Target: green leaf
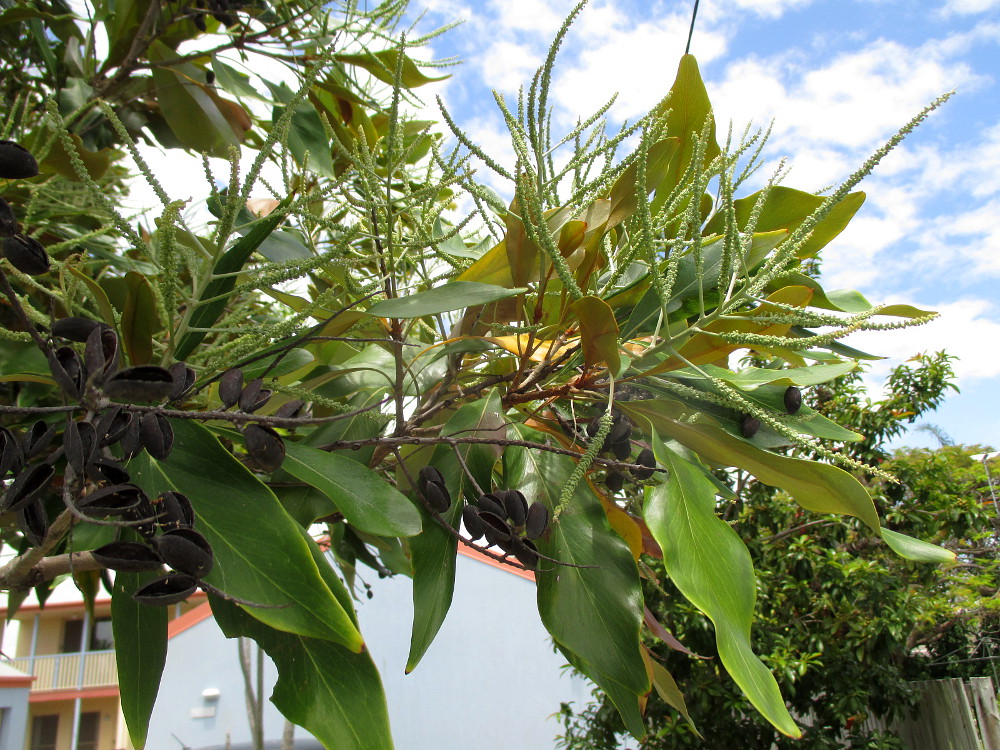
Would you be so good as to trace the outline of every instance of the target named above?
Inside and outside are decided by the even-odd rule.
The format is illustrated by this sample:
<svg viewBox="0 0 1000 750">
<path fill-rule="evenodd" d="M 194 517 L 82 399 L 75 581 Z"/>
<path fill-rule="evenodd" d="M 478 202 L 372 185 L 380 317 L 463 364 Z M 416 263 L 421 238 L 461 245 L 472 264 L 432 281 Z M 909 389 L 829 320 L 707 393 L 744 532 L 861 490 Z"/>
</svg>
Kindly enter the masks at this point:
<svg viewBox="0 0 1000 750">
<path fill-rule="evenodd" d="M 574 302 L 571 306 L 579 319 L 581 340 L 586 365 L 590 368 L 600 362 L 606 363 L 611 374 L 616 376 L 621 368 L 621 358 L 618 345 L 618 328 L 613 312 L 606 302 L 595 296 L 585 296 Z"/>
<path fill-rule="evenodd" d="M 660 115 L 665 113 L 666 129 L 663 135 L 679 140 L 679 151 L 671 163 L 668 174 L 657 188 L 653 206 L 661 206 L 671 191 L 681 181 L 695 154 L 695 137 L 700 135 L 707 119 L 712 113 L 711 104 L 694 55 L 685 54 L 680 61 L 677 73 L 668 95 L 654 110 Z M 716 128 L 714 120 L 709 127 L 703 162 L 700 168 L 705 168 L 721 152 L 716 139 Z"/>
<path fill-rule="evenodd" d="M 574 654 L 589 668 L 588 676 L 600 683 L 615 682 L 619 687 L 616 705 L 624 717 L 632 708 L 630 702 L 649 691 L 650 685 L 640 650 L 639 631 L 643 617 L 643 603 L 637 568 L 629 547 L 611 528 L 599 499 L 587 480 L 578 484 L 569 504 L 551 524 L 551 531 L 538 541 L 540 552 L 567 565 L 546 562 L 536 575 L 538 608 L 543 623 L 556 642 Z M 511 446 L 505 453 L 508 484 L 546 505 L 553 514 L 559 503 L 559 496 L 576 465 L 568 456 Z M 516 426 L 520 439 L 544 442 L 544 436 L 524 426 Z"/>
<path fill-rule="evenodd" d="M 131 573 L 117 572 L 112 592 L 112 623 L 115 645 L 121 708 L 133 746 L 140 750 L 146 745 L 149 721 L 157 695 L 167 651 L 168 608 L 138 604 L 131 595 L 143 584 L 156 577 L 157 573 Z"/>
<path fill-rule="evenodd" d="M 792 232 L 825 201 L 825 197 L 782 186 L 773 186 L 770 190 L 753 231 L 757 232 L 784 229 Z M 845 228 L 864 202 L 866 196 L 862 191 L 849 194 L 833 208 L 831 212 L 813 228 L 809 238 L 796 254 L 800 258 L 813 257 Z M 760 192 L 733 201 L 738 228 L 742 231 L 746 229 Z M 723 233 L 725 212 L 719 211 L 705 227 L 706 232 Z"/>
<path fill-rule="evenodd" d="M 775 728 L 791 737 L 800 737 L 801 733 L 785 706 L 775 679 L 753 651 L 750 642 L 750 631 L 755 601 L 756 581 L 749 552 L 733 528 L 715 514 L 715 489 L 697 468 L 686 462 L 664 445 L 654 429 L 651 441 L 658 463 L 670 471 L 670 480 L 646 491 L 644 519 L 664 554 L 663 562 L 670 579 L 687 599 L 713 621 L 721 661 L 748 699 Z"/>
<path fill-rule="evenodd" d="M 159 330 L 159 321 L 157 316 L 156 303 L 151 286 L 145 276 L 135 271 L 131 271 L 126 274 L 127 295 L 121 319 L 122 341 L 131 365 L 149 364 L 153 357 L 153 334 Z"/>
<path fill-rule="evenodd" d="M 692 718 L 689 713 L 683 694 L 670 672 L 664 666 L 654 659 L 650 658 L 653 673 L 652 684 L 663 701 L 677 710 L 687 720 L 693 731 L 701 737 Z"/>
<path fill-rule="evenodd" d="M 250 77 L 246 74 L 239 71 L 222 61 L 217 55 L 212 55 L 212 69 L 216 76 L 216 84 L 224 90 L 236 96 L 264 100 L 260 93 L 252 86 Z"/>
<path fill-rule="evenodd" d="M 511 289 L 493 285 L 470 281 L 452 281 L 444 285 L 403 297 L 383 300 L 372 305 L 366 312 L 370 315 L 386 318 L 414 318 L 463 309 L 473 306 L 486 304 L 522 294 L 529 290 L 523 287 Z"/>
<path fill-rule="evenodd" d="M 375 535 L 411 537 L 421 532 L 421 516 L 410 500 L 373 471 L 347 458 L 298 443 L 286 442 L 286 459 L 281 467 L 288 473 L 322 491 L 351 524 L 361 530 Z"/>
<path fill-rule="evenodd" d="M 275 230 L 262 242 L 257 251 L 268 260 L 275 263 L 293 260 L 299 260 L 312 257 L 312 252 L 293 233 Z"/>
<path fill-rule="evenodd" d="M 668 415 L 663 405 L 655 400 L 619 402 L 620 409 L 638 418 L 644 418 L 658 431 L 669 436 L 696 453 L 704 460 L 725 466 L 735 466 L 747 471 L 763 483 L 782 488 L 801 506 L 814 512 L 843 514 L 857 517 L 884 539 L 891 548 L 904 558 L 924 562 L 938 562 L 954 560 L 954 556 L 946 550 L 881 527 L 875 506 L 865 487 L 852 475 L 840 468 L 829 464 L 777 455 L 763 450 L 711 424 L 677 421 Z"/>
<path fill-rule="evenodd" d="M 286 513 L 273 493 L 234 457 L 207 429 L 190 420 L 171 420 L 176 442 L 168 460 L 157 461 L 144 454 L 128 463 L 134 479 L 151 497 L 170 489 L 188 495 L 197 516 L 197 527 L 213 548 L 216 564 L 206 580 L 230 596 L 270 606 L 248 608 L 251 615 L 276 629 L 338 642 L 357 652 L 365 646 L 350 614 L 326 586 L 295 521 Z"/>
<path fill-rule="evenodd" d="M 210 600 L 217 622 L 227 637 L 245 636 L 254 639 L 274 662 L 279 676 L 270 699 L 286 718 L 304 728 L 327 747 L 343 750 L 391 750 L 393 746 L 385 695 L 378 670 L 368 649 L 356 654 L 336 643 L 275 630 L 249 616 L 233 604 L 212 595 Z M 342 590 L 343 586 L 329 564 L 312 544 L 313 558 L 325 582 Z"/>
<path fill-rule="evenodd" d="M 305 348 L 294 348 L 271 356 L 267 356 L 242 367 L 245 381 L 258 377 L 278 378 L 290 374 L 307 366 L 315 361 L 313 354 Z"/>
<path fill-rule="evenodd" d="M 186 148 L 220 158 L 228 159 L 230 146 L 238 147 L 242 140 L 242 132 L 238 133 L 228 118 L 225 109 L 226 103 L 205 84 L 201 83 L 204 78 L 203 70 L 190 63 L 176 63 L 170 66 L 157 65 L 151 69 L 156 90 L 156 97 L 165 120 L 173 133 Z M 149 47 L 148 56 L 151 62 L 156 63 L 175 58 L 177 53 L 158 40 L 154 40 Z"/>
<path fill-rule="evenodd" d="M 339 61 L 365 69 L 380 81 L 392 85 L 400 51 L 396 49 L 389 49 L 381 51 L 352 54 L 338 54 L 334 57 Z M 449 75 L 437 77 L 429 77 L 423 74 L 413 60 L 404 54 L 400 82 L 404 88 L 414 88 L 429 83 L 446 79 Z"/>
<path fill-rule="evenodd" d="M 628 413 L 647 419 L 658 432 L 676 440 L 699 455 L 703 460 L 727 466 L 736 466 L 749 472 L 763 483 L 782 488 L 806 509 L 821 513 L 839 513 L 857 517 L 875 531 L 881 529 L 875 507 L 867 491 L 855 477 L 838 467 L 809 460 L 787 457 L 767 452 L 710 424 L 678 422 L 666 415 L 662 405 L 653 400 L 621 402 L 618 406 Z"/>
<path fill-rule="evenodd" d="M 791 386 L 810 386 L 828 382 L 857 369 L 858 363 L 851 361 L 837 363 L 780 369 L 748 367 L 735 372 L 726 368 L 710 364 L 702 365 L 699 369 L 711 376 L 732 384 L 745 391 L 749 391 L 764 385 Z M 690 379 L 704 379 L 703 373 L 688 369 L 671 371 L 671 377 Z"/>
<path fill-rule="evenodd" d="M 323 121 L 313 106 L 307 102 L 302 102 L 293 112 L 290 123 L 288 137 L 288 147 L 299 166 L 306 165 L 306 155 L 308 151 L 308 166 L 311 171 L 334 179 L 335 173 L 330 142 Z M 274 123 L 279 120 L 286 108 L 275 106 L 272 117 Z"/>
<path fill-rule="evenodd" d="M 236 284 L 236 273 L 241 270 L 252 254 L 276 228 L 285 217 L 284 211 L 294 199 L 289 195 L 271 213 L 250 225 L 248 232 L 223 253 L 216 263 L 213 272 L 215 277 L 207 286 L 190 318 L 189 328 L 211 328 L 225 309 L 229 296 Z M 201 342 L 205 336 L 204 331 L 188 331 L 182 337 L 174 354 L 176 360 L 185 360 Z"/>
<path fill-rule="evenodd" d="M 454 591 L 457 539 L 421 509 L 424 531 L 410 540 L 413 568 L 413 594 L 414 614 L 410 648 L 406 668 L 407 674 L 415 668 L 433 641 L 443 622 L 450 606 Z M 441 434 L 474 437 L 505 437 L 504 416 L 498 392 L 494 390 L 481 400 L 461 406 L 444 426 Z M 442 517 L 455 529 L 459 526 L 464 491 L 472 485 L 463 472 L 454 450 L 449 446 L 439 443 L 428 462 L 441 472 L 453 501 L 451 507 Z M 492 467 L 499 456 L 499 448 L 485 444 L 465 444 L 457 447 L 481 487 L 491 486 Z"/>
</svg>

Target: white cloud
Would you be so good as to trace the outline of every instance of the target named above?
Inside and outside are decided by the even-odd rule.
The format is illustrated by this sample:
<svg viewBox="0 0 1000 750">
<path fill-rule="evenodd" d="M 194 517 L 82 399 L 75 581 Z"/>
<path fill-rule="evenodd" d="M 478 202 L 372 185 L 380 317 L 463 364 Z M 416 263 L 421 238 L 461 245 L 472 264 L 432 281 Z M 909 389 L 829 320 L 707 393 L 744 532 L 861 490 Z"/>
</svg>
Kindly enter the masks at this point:
<svg viewBox="0 0 1000 750">
<path fill-rule="evenodd" d="M 993 344 L 1000 339 L 1000 309 L 991 301 L 975 298 L 969 298 L 936 307 L 941 316 L 926 325 L 889 332 L 862 332 L 846 338 L 846 344 L 890 358 L 877 363 L 871 370 L 872 377 L 881 378 L 892 368 L 918 353 L 945 350 L 959 358 L 954 367 L 959 382 L 1000 376 L 1000 349 Z M 917 307 L 928 307 L 914 302 Z"/>
<path fill-rule="evenodd" d="M 985 12 L 996 8 L 1000 8 L 1000 0 L 948 0 L 940 10 L 940 13 L 945 16 L 958 15 L 968 15 Z"/>
</svg>

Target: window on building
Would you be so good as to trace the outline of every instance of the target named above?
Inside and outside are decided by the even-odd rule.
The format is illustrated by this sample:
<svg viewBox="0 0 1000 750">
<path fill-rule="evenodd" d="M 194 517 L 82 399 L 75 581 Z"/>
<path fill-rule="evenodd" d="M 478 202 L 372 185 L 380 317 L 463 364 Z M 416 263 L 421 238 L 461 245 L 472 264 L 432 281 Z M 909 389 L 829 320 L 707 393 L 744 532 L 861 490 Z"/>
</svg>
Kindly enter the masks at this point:
<svg viewBox="0 0 1000 750">
<path fill-rule="evenodd" d="M 98 618 L 91 624 L 90 635 L 87 647 L 88 651 L 111 650 L 114 646 L 111 618 Z M 81 638 L 83 630 L 83 619 L 66 620 L 64 624 L 63 637 L 60 653 L 75 653 L 80 652 Z"/>
<path fill-rule="evenodd" d="M 111 618 L 97 618 L 93 625 L 89 647 L 90 651 L 109 650 L 114 647 L 114 641 Z"/>
<path fill-rule="evenodd" d="M 80 721 L 78 731 L 78 737 L 76 750 L 97 750 L 101 716 L 100 712 L 85 712 L 80 715 Z"/>
<path fill-rule="evenodd" d="M 76 653 L 80 651 L 83 628 L 83 619 L 77 619 L 64 621 L 63 636 L 60 653 Z"/>
<path fill-rule="evenodd" d="M 43 715 L 33 717 L 32 724 L 30 750 L 56 750 L 57 745 L 58 723 L 59 715 Z"/>
</svg>

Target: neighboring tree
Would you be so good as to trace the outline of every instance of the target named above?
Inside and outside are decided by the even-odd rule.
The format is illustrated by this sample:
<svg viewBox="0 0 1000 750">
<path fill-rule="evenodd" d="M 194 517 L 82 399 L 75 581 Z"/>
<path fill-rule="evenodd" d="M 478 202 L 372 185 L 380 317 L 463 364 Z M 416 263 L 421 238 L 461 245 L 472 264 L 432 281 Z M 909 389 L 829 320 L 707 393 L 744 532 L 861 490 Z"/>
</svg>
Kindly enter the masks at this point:
<svg viewBox="0 0 1000 750">
<path fill-rule="evenodd" d="M 865 465 L 821 441 L 853 440 L 856 435 L 801 402 L 799 389 L 843 377 L 864 355 L 837 342 L 852 331 L 888 329 L 927 321 L 933 315 L 907 306 L 872 306 L 857 293 L 827 293 L 803 270 L 845 227 L 865 199 L 852 188 L 943 99 L 930 104 L 833 193 L 822 197 L 775 184 L 735 197 L 762 160 L 762 134 L 720 147 L 696 61 L 685 54 L 668 98 L 643 119 L 614 136 L 604 132 L 603 109 L 564 136 L 550 132 L 551 67 L 569 20 L 515 110 L 499 99 L 518 159 L 508 171 L 452 126 L 463 150 L 445 153 L 431 124 L 406 116 L 411 89 L 434 81 L 406 52 L 421 40 L 394 33 L 406 3 L 389 1 L 364 14 L 351 1 L 328 8 L 317 2 L 94 0 L 83 18 L 62 1 L 37 1 L 0 10 L 5 103 L 0 178 L 4 178 L 0 391 L 3 541 L 19 553 L 0 573 L 13 608 L 32 586 L 43 599 L 55 577 L 70 572 L 92 597 L 98 575 L 110 583 L 123 709 L 135 746 L 142 747 L 166 649 L 166 606 L 205 588 L 222 631 L 254 640 L 277 664 L 274 704 L 330 747 L 377 749 L 391 747 L 385 694 L 354 614 L 355 564 L 414 578 L 414 622 L 408 669 L 416 668 L 450 609 L 458 543 L 536 572 L 539 614 L 563 655 L 609 693 L 629 732 L 643 736 L 646 695 L 673 682 L 642 645 L 642 571 L 657 563 L 690 601 L 714 621 L 722 664 L 767 721 L 792 737 L 800 732 L 749 639 L 756 584 L 747 547 L 715 510 L 719 466 L 737 468 L 782 488 L 809 511 L 853 515 L 908 560 L 950 561 L 953 553 L 883 527 L 865 483 L 827 460 L 860 472 Z M 227 186 L 220 189 L 207 162 L 203 196 L 216 221 L 197 227 L 161 188 L 134 145 L 138 138 L 232 161 Z M 126 187 L 121 154 L 129 151 L 162 202 L 155 222 L 137 229 L 118 207 Z M 473 180 L 470 153 L 510 182 L 510 202 Z M 294 85 L 250 77 L 262 57 L 286 64 Z M 309 534 L 321 522 L 341 575 Z M 467 218 L 453 216 L 460 196 L 476 208 Z M 239 147 L 250 149 L 251 166 L 239 165 Z M 765 366 L 736 362 L 748 351 Z M 281 178 L 260 177 L 268 162 Z"/>
<path fill-rule="evenodd" d="M 647 582 L 644 588 L 646 607 L 688 648 L 707 659 L 692 659 L 661 642 L 646 639 L 654 655 L 666 665 L 684 691 L 691 724 L 660 701 L 651 701 L 644 716 L 649 732 L 641 748 L 715 747 L 769 750 L 773 747 L 819 749 L 898 747 L 898 740 L 865 719 L 882 718 L 884 726 L 912 706 L 915 679 L 993 674 L 991 659 L 1000 658 L 997 553 L 997 515 L 983 465 L 969 457 L 987 451 L 982 446 L 887 450 L 886 443 L 939 404 L 954 380 L 948 356 L 941 352 L 896 368 L 887 380 L 885 397 L 875 401 L 867 397 L 857 374 L 813 390 L 809 400 L 824 413 L 848 424 L 864 422 L 866 438 L 843 446 L 856 458 L 879 465 L 900 481 L 879 481 L 870 488 L 889 528 L 941 543 L 958 554 L 961 564 L 944 568 L 908 563 L 855 528 L 830 517 L 809 518 L 781 492 L 742 474 L 727 478 L 738 492 L 719 509 L 750 549 L 757 575 L 758 607 L 752 640 L 793 710 L 810 727 L 800 741 L 784 738 L 752 711 L 737 687 L 720 672 L 712 628 L 663 576 L 662 567 L 652 566 L 663 586 Z M 566 731 L 561 746 L 578 749 L 618 747 L 616 736 L 625 729 L 599 692 L 597 703 L 584 707 L 562 706 Z"/>
</svg>

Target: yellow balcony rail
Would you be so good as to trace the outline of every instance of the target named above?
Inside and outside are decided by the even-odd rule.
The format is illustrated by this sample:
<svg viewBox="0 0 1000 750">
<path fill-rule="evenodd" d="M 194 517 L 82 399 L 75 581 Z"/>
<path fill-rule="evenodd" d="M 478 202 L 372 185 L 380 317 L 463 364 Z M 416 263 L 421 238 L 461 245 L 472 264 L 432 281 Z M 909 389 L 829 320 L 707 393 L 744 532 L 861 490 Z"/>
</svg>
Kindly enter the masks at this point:
<svg viewBox="0 0 1000 750">
<path fill-rule="evenodd" d="M 30 657 L 21 657 L 8 660 L 9 664 L 16 669 L 37 678 L 32 685 L 32 691 L 69 690 L 118 685 L 116 658 L 114 650 L 84 653 L 75 653 Z"/>
</svg>

